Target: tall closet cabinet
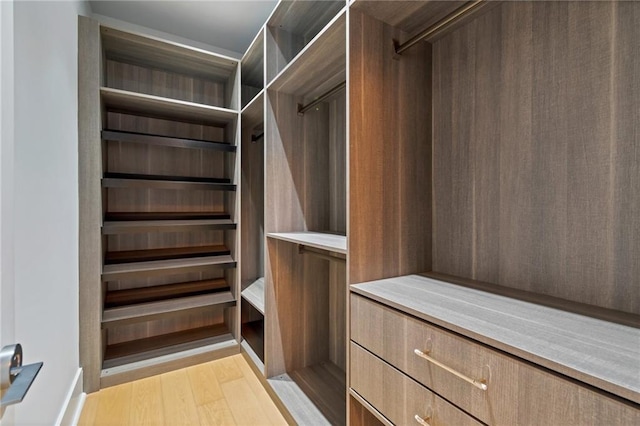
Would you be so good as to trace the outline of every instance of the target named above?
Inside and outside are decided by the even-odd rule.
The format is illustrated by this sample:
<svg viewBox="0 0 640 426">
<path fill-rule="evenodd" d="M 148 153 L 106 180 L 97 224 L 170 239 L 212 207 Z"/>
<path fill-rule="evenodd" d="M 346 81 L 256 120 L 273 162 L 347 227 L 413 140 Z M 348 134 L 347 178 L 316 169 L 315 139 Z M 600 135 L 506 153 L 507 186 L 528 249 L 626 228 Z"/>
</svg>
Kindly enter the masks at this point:
<svg viewBox="0 0 640 426">
<path fill-rule="evenodd" d="M 240 61 L 80 21 L 81 314 L 83 363 L 88 390 L 226 354 L 242 352 L 291 424 L 467 424 L 639 424 L 640 420 L 640 135 L 640 2 L 364 1 L 345 1 L 280 1 Z"/>
</svg>

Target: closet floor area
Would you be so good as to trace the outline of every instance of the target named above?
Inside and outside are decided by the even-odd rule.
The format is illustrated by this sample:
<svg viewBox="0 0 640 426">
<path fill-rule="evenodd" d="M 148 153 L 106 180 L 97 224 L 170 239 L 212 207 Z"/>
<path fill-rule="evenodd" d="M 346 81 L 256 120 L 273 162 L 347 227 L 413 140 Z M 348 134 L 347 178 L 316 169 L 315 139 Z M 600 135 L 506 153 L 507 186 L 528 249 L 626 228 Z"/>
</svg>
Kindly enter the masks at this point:
<svg viewBox="0 0 640 426">
<path fill-rule="evenodd" d="M 98 392 L 88 395 L 78 425 L 138 425 L 142 424 L 169 425 L 286 425 L 287 423 L 242 355 L 235 355 L 229 357 L 132 382 L 102 389 Z"/>
</svg>

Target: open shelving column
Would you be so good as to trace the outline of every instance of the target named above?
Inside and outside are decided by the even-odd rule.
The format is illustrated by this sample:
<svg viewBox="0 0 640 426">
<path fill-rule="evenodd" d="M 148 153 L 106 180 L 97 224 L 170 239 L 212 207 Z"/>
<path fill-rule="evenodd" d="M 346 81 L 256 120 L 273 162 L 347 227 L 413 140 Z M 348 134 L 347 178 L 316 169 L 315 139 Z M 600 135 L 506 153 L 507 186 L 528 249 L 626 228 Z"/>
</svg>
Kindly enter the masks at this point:
<svg viewBox="0 0 640 426">
<path fill-rule="evenodd" d="M 81 282 L 81 318 L 92 318 L 81 330 L 83 343 L 82 362 L 85 369 L 85 387 L 87 391 L 239 352 L 239 287 L 236 273 L 238 212 L 239 199 L 236 195 L 238 177 L 237 156 L 239 113 L 239 65 L 237 60 L 153 38 L 105 27 L 92 20 L 80 18 L 82 66 L 101 69 L 97 76 L 80 71 L 80 98 L 93 120 L 84 120 L 80 111 L 80 151 L 86 162 L 81 170 L 81 182 L 88 182 L 100 196 L 88 195 L 81 186 L 81 206 L 89 211 L 86 198 L 101 206 L 98 216 L 81 213 L 81 219 L 92 224 L 87 233 L 101 232 L 100 242 L 85 240 L 86 263 L 81 260 L 81 268 L 94 270 L 99 265 L 101 273 Z M 96 325 L 94 310 L 100 314 Z"/>
</svg>

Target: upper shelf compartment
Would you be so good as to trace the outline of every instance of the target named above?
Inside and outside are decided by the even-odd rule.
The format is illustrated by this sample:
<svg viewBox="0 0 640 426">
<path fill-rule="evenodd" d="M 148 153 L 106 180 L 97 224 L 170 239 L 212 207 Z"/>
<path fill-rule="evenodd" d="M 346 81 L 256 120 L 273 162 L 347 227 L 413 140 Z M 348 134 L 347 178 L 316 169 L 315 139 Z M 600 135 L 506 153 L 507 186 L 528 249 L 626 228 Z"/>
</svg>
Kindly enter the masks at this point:
<svg viewBox="0 0 640 426">
<path fill-rule="evenodd" d="M 346 81 L 346 13 L 343 11 L 330 22 L 314 40 L 305 47 L 293 61 L 288 64 L 269 86 L 270 90 L 293 95 L 303 96 L 306 101 L 311 101 L 328 92 Z"/>
<path fill-rule="evenodd" d="M 264 29 L 261 29 L 242 59 L 241 66 L 241 106 L 243 108 L 262 91 L 265 85 L 264 78 Z"/>
<path fill-rule="evenodd" d="M 266 31 L 267 53 L 267 82 L 272 81 L 322 30 L 345 6 L 345 1 L 280 1 L 274 12 L 267 23 Z"/>
<path fill-rule="evenodd" d="M 107 87 L 201 104 L 238 110 L 238 96 L 234 91 L 238 65 L 238 60 L 180 44 L 163 41 L 154 38 L 126 32 L 106 27 L 101 27 L 101 33 L 104 56 L 103 66 L 105 79 L 104 83 Z M 176 84 L 167 85 L 167 81 L 175 81 Z"/>
</svg>

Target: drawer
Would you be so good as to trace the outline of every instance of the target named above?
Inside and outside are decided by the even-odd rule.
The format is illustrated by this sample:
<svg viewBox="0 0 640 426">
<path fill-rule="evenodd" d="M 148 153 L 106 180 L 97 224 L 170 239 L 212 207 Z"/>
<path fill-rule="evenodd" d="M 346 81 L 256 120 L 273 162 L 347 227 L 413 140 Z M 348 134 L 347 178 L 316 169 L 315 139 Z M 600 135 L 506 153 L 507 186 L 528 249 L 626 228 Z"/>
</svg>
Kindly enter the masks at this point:
<svg viewBox="0 0 640 426">
<path fill-rule="evenodd" d="M 432 325 L 360 296 L 351 294 L 351 339 L 457 406 L 484 422 L 494 425 L 537 424 L 606 424 L 614 417 L 618 424 L 640 424 L 640 407 L 636 404 L 609 396 L 513 357 Z M 416 349 L 425 353 L 439 364 L 434 363 L 415 353 Z M 486 383 L 486 391 L 473 384 L 470 380 Z"/>
<path fill-rule="evenodd" d="M 351 368 L 350 386 L 354 390 L 388 419 L 396 425 L 420 425 L 419 420 L 415 418 L 416 415 L 423 419 L 424 423 L 431 426 L 442 425 L 479 426 L 481 423 L 433 393 L 426 388 L 404 374 L 352 342 L 350 346 Z"/>
</svg>

